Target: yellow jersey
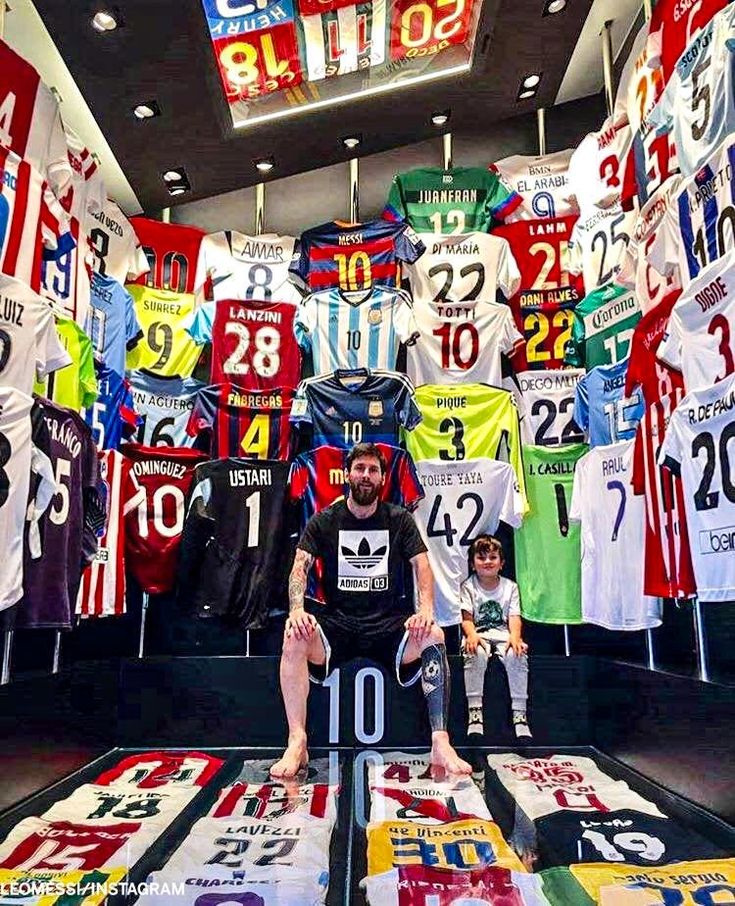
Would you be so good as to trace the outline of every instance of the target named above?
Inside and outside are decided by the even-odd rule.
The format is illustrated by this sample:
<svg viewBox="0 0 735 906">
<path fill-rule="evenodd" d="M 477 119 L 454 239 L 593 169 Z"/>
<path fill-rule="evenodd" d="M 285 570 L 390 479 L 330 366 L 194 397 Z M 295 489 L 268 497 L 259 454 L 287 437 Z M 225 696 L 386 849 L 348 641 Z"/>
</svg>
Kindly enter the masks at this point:
<svg viewBox="0 0 735 906">
<path fill-rule="evenodd" d="M 142 285 L 127 285 L 134 300 L 136 314 L 143 333 L 143 339 L 128 353 L 126 364 L 128 369 L 143 369 L 157 376 L 178 376 L 185 378 L 190 376 L 198 360 L 201 350 L 187 331 L 195 309 L 195 295 L 177 293 L 155 289 Z"/>
<path fill-rule="evenodd" d="M 735 902 L 735 859 L 703 860 L 673 863 L 665 866 L 645 868 L 626 864 L 611 865 L 587 863 L 570 866 L 569 871 L 595 903 L 615 903 L 616 887 L 623 890 L 629 885 L 636 885 L 631 889 L 644 891 L 651 895 L 651 902 L 672 906 L 715 906 Z"/>
</svg>

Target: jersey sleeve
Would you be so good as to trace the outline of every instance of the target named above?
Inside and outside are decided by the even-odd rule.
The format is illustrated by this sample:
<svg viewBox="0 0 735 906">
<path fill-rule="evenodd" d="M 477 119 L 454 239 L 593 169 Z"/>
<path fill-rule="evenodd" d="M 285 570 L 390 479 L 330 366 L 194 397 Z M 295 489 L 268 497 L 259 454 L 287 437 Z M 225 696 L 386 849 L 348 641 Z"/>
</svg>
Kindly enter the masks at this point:
<svg viewBox="0 0 735 906">
<path fill-rule="evenodd" d="M 295 248 L 289 269 L 289 278 L 298 286 L 304 288 L 308 287 L 309 260 L 310 244 L 308 237 L 304 234 L 298 239 L 298 252 Z"/>
<path fill-rule="evenodd" d="M 674 312 L 672 312 L 665 332 L 656 352 L 656 358 L 669 367 L 678 371 L 682 371 L 682 338 L 680 328 L 680 321 Z"/>
<path fill-rule="evenodd" d="M 671 77 L 661 96 L 646 118 L 646 124 L 660 134 L 664 134 L 671 130 L 673 119 L 675 101 L 680 92 L 680 79 L 675 72 Z"/>
<path fill-rule="evenodd" d="M 503 330 L 501 335 L 500 350 L 511 357 L 524 345 L 525 341 L 524 337 L 518 330 L 511 309 L 507 306 L 504 310 L 504 321 Z"/>
<path fill-rule="evenodd" d="M 401 186 L 400 175 L 396 174 L 393 179 L 386 204 L 382 216 L 385 219 L 392 221 L 400 221 L 408 219 L 406 206 L 404 200 Z"/>
<path fill-rule="evenodd" d="M 633 456 L 631 480 L 631 486 L 634 494 L 640 496 L 645 494 L 645 466 L 643 446 L 644 446 L 643 431 L 643 425 L 639 425 L 636 431 L 633 452 Z"/>
<path fill-rule="evenodd" d="M 291 465 L 288 480 L 288 496 L 290 501 L 295 502 L 299 501 L 307 491 L 308 485 L 308 471 L 301 457 L 297 457 Z"/>
<path fill-rule="evenodd" d="M 398 489 L 399 504 L 410 510 L 414 509 L 425 494 L 413 461 L 409 454 L 401 450 L 395 455 L 392 467 L 395 471 L 394 486 Z"/>
<path fill-rule="evenodd" d="M 306 386 L 303 382 L 298 388 L 294 397 L 289 418 L 290 422 L 298 426 L 302 423 L 311 424 L 312 420 L 311 408 Z"/>
<path fill-rule="evenodd" d="M 316 325 L 318 304 L 313 296 L 307 296 L 297 308 L 293 326 L 294 335 L 298 344 L 303 350 L 308 351 L 311 347 L 311 335 Z"/>
<path fill-rule="evenodd" d="M 491 170 L 488 175 L 492 180 L 487 195 L 487 205 L 492 216 L 497 221 L 503 221 L 522 205 L 523 199 L 515 190 L 507 186 L 497 171 Z"/>
<path fill-rule="evenodd" d="M 79 378 L 81 404 L 82 408 L 86 408 L 92 405 L 99 395 L 99 388 L 94 366 L 94 349 L 90 340 L 85 336 L 86 342 L 80 343 Z"/>
<path fill-rule="evenodd" d="M 413 390 L 407 381 L 402 383 L 397 395 L 395 403 L 395 409 L 398 422 L 405 430 L 411 431 L 422 421 L 422 416 L 417 404 Z"/>
<path fill-rule="evenodd" d="M 678 247 L 677 236 L 677 217 L 673 206 L 667 209 L 656 231 L 656 240 L 647 247 L 647 260 L 649 265 L 662 276 L 670 276 L 678 261 L 677 251 Z"/>
<path fill-rule="evenodd" d="M 194 437 L 200 432 L 210 430 L 213 426 L 215 418 L 216 400 L 211 395 L 205 391 L 198 394 L 196 401 L 186 425 L 186 432 L 189 436 Z"/>
<path fill-rule="evenodd" d="M 194 284 L 194 291 L 198 298 L 203 299 L 207 298 L 206 291 L 209 279 L 208 249 L 212 241 L 209 236 L 205 236 L 202 240 L 200 246 L 197 261 Z"/>
<path fill-rule="evenodd" d="M 127 278 L 130 282 L 134 282 L 150 271 L 150 264 L 146 255 L 131 225 L 130 227 L 131 235 L 131 251 L 128 266 Z"/>
<path fill-rule="evenodd" d="M 126 349 L 129 351 L 134 348 L 143 336 L 143 332 L 136 313 L 134 301 L 130 293 L 124 290 L 124 301 L 126 312 Z"/>
<path fill-rule="evenodd" d="M 581 522 L 582 518 L 582 501 L 584 477 L 584 473 L 586 469 L 585 457 L 583 456 L 577 463 L 575 468 L 571 502 L 569 510 L 569 520 L 573 522 Z"/>
<path fill-rule="evenodd" d="M 521 494 L 519 485 L 514 475 L 508 471 L 505 483 L 504 494 L 499 518 L 504 522 L 514 528 L 520 528 L 526 508 Z"/>
<path fill-rule="evenodd" d="M 565 347 L 564 352 L 564 364 L 576 367 L 583 367 L 585 363 L 584 346 L 585 331 L 583 319 L 575 312 L 573 318 L 572 334 Z"/>
<path fill-rule="evenodd" d="M 640 329 L 640 321 L 634 331 L 630 346 L 630 352 L 626 371 L 625 380 L 624 392 L 626 396 L 630 396 L 634 389 L 645 381 L 642 358 L 643 354 L 642 349 L 642 337 Z"/>
<path fill-rule="evenodd" d="M 668 469 L 676 475 L 680 475 L 681 469 L 681 464 L 684 454 L 677 427 L 677 417 L 680 413 L 675 411 L 671 418 L 658 454 L 658 464 Z"/>
<path fill-rule="evenodd" d="M 185 328 L 193 341 L 198 345 L 203 345 L 212 341 L 214 320 L 216 312 L 216 302 L 205 302 L 198 307 L 194 312 L 190 324 Z"/>
<path fill-rule="evenodd" d="M 68 216 L 47 184 L 44 183 L 42 198 L 40 220 L 43 249 L 42 255 L 45 260 L 57 260 L 75 248 L 76 243 L 71 233 Z"/>
<path fill-rule="evenodd" d="M 507 240 L 502 240 L 503 245 L 499 259 L 498 266 L 497 282 L 506 299 L 512 298 L 517 292 L 520 287 L 521 279 L 521 274 L 517 263 L 510 246 Z"/>
<path fill-rule="evenodd" d="M 35 330 L 36 360 L 36 372 L 38 380 L 42 381 L 51 373 L 67 366 L 72 363 L 72 358 L 61 342 L 50 309 L 45 309 L 42 316 L 38 319 Z"/>
<path fill-rule="evenodd" d="M 35 492 L 27 507 L 26 516 L 28 524 L 28 533 L 27 540 L 29 552 L 32 559 L 39 559 L 43 554 L 39 522 L 41 518 L 48 508 L 56 492 L 56 485 L 53 468 L 49 457 L 33 442 L 31 448 L 31 471 L 37 476 L 38 480 L 35 485 Z"/>
<path fill-rule="evenodd" d="M 519 588 L 516 583 L 511 581 L 510 595 L 508 616 L 521 616 L 521 606 Z"/>
<path fill-rule="evenodd" d="M 578 221 L 573 228 L 568 244 L 567 251 L 567 271 L 572 275 L 578 275 L 582 273 L 584 264 L 583 260 L 582 239 L 582 231 Z"/>
<path fill-rule="evenodd" d="M 575 390 L 573 414 L 573 418 L 576 423 L 585 433 L 589 434 L 589 394 L 586 380 L 583 377 L 577 384 Z"/>
<path fill-rule="evenodd" d="M 426 248 L 424 244 L 412 227 L 406 224 L 396 237 L 395 248 L 396 258 L 401 261 L 411 264 L 415 262 L 425 252 Z"/>
<path fill-rule="evenodd" d="M 636 284 L 636 279 L 639 249 L 639 243 L 635 238 L 631 238 L 622 254 L 620 268 L 615 278 L 617 283 L 629 289 L 634 289 Z"/>
<path fill-rule="evenodd" d="M 418 336 L 420 332 L 417 324 L 415 318 L 412 304 L 408 295 L 401 292 L 398 296 L 398 300 L 394 312 L 393 321 L 393 325 L 400 342 L 405 343 L 414 337 Z"/>
</svg>

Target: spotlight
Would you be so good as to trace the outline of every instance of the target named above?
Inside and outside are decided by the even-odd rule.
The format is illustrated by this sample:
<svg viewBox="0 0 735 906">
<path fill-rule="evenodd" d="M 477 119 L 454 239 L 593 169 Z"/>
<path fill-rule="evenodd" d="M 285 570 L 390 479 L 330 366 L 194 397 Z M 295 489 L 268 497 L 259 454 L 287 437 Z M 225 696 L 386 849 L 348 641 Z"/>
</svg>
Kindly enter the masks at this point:
<svg viewBox="0 0 735 906">
<path fill-rule="evenodd" d="M 450 111 L 442 111 L 444 112 L 439 112 L 432 115 L 431 120 L 432 124 L 437 126 L 441 126 L 445 125 L 448 121 L 450 117 Z"/>
<path fill-rule="evenodd" d="M 178 170 L 169 170 L 164 173 L 163 176 L 164 181 L 169 182 L 176 182 L 180 181 L 184 178 L 185 174 Z"/>
<path fill-rule="evenodd" d="M 518 100 L 522 100 L 529 99 L 535 96 L 536 92 L 535 90 L 522 90 L 518 96 Z"/>
<path fill-rule="evenodd" d="M 169 187 L 169 194 L 172 196 L 177 196 L 183 194 L 187 191 L 187 188 L 182 185 L 178 185 Z"/>
<path fill-rule="evenodd" d="M 263 158 L 261 159 L 256 159 L 254 162 L 256 169 L 261 172 L 266 173 L 272 170 L 275 166 L 273 158 Z"/>
<path fill-rule="evenodd" d="M 344 138 L 343 137 L 342 142 L 347 149 L 353 149 L 360 145 L 362 140 L 360 136 L 348 136 Z"/>
<path fill-rule="evenodd" d="M 523 83 L 523 88 L 531 89 L 532 88 L 536 88 L 539 84 L 541 80 L 541 73 L 533 73 L 524 78 Z"/>
<path fill-rule="evenodd" d="M 548 0 L 545 4 L 542 16 L 552 15 L 560 12 L 564 10 L 567 4 L 567 0 Z"/>
<path fill-rule="evenodd" d="M 185 169 L 181 166 L 180 168 L 167 170 L 162 173 L 162 178 L 165 182 L 170 195 L 175 196 L 183 194 L 191 190 L 191 185 Z"/>
<path fill-rule="evenodd" d="M 143 120 L 159 116 L 161 112 L 160 109 L 155 101 L 148 101 L 138 105 L 133 109 L 133 113 L 137 119 Z"/>
<path fill-rule="evenodd" d="M 91 20 L 91 24 L 94 29 L 100 33 L 104 33 L 112 31 L 118 27 L 119 23 L 114 14 L 107 10 L 100 10 L 95 14 Z"/>
</svg>

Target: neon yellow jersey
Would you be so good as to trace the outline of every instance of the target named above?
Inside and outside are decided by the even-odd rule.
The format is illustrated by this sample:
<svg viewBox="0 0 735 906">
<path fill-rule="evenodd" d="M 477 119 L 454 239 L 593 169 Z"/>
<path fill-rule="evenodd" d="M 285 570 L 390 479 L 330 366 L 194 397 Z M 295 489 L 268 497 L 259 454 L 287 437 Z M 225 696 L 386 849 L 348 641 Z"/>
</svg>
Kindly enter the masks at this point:
<svg viewBox="0 0 735 906">
<path fill-rule="evenodd" d="M 127 874 L 127 868 L 113 868 L 104 870 L 48 871 L 36 869 L 30 872 L 0 869 L 0 904 L 17 904 L 17 906 L 53 906 L 57 904 L 74 902 L 74 906 L 97 906 L 105 901 L 110 888 L 120 883 Z"/>
<path fill-rule="evenodd" d="M 681 906 L 700 906 L 705 903 L 731 902 L 735 889 L 735 859 L 703 860 L 674 863 L 665 866 L 645 868 L 626 864 L 609 865 L 592 863 L 585 863 L 571 866 L 569 871 L 594 902 L 615 903 L 615 887 L 624 888 L 628 885 L 651 894 L 651 902 Z"/>
<path fill-rule="evenodd" d="M 525 872 L 525 868 L 503 837 L 498 825 L 491 821 L 476 819 L 429 826 L 403 821 L 387 821 L 368 825 L 368 875 L 379 874 L 400 866 L 411 865 L 423 865 L 445 869 L 474 869 L 490 866 L 505 868 L 514 871 Z"/>
<path fill-rule="evenodd" d="M 80 326 L 74 320 L 56 316 L 56 329 L 61 343 L 71 357 L 72 363 L 51 374 L 42 381 L 36 381 L 34 385 L 35 392 L 60 405 L 79 411 L 92 405 L 98 397 L 98 384 L 94 367 L 94 353 L 91 340 Z"/>
<path fill-rule="evenodd" d="M 143 332 L 143 337 L 136 347 L 127 354 L 127 367 L 131 369 L 142 369 L 159 376 L 178 376 L 185 378 L 190 376 L 198 360 L 201 350 L 186 330 L 195 308 L 195 296 L 188 294 L 181 294 L 140 285 L 128 285 L 127 288 L 133 297 L 137 317 Z"/>
</svg>

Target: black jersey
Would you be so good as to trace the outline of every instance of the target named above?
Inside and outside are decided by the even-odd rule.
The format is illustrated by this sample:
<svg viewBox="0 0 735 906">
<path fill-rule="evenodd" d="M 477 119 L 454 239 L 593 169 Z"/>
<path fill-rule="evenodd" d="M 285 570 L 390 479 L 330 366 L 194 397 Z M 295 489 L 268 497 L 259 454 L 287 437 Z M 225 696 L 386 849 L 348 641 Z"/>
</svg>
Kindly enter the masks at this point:
<svg viewBox="0 0 735 906">
<path fill-rule="evenodd" d="M 289 464 L 279 461 L 257 461 L 238 458 L 231 458 L 202 464 L 197 467 L 182 540 L 179 599 L 201 617 L 224 616 L 236 619 L 242 628 L 258 628 L 264 625 L 270 607 L 285 599 L 285 584 L 288 562 L 284 512 Z"/>
</svg>

